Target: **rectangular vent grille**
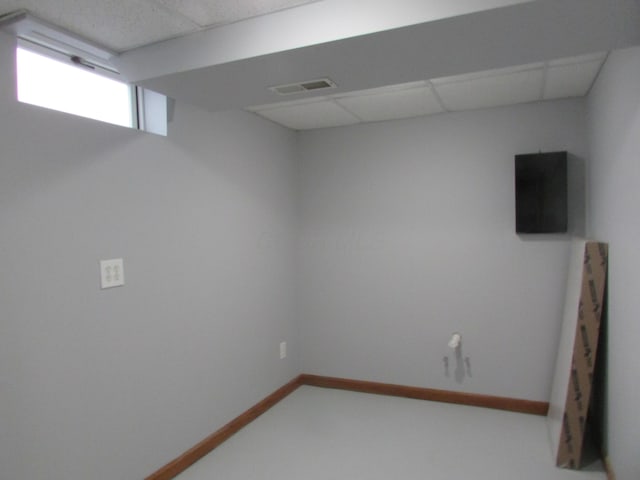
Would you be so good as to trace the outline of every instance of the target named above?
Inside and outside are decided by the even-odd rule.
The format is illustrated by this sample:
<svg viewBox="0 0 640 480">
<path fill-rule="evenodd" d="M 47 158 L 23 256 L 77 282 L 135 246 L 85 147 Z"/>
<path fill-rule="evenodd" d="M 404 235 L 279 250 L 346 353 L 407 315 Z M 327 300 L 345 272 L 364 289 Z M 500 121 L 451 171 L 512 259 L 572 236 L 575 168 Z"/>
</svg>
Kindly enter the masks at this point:
<svg viewBox="0 0 640 480">
<path fill-rule="evenodd" d="M 324 89 L 332 89 L 338 86 L 331 80 L 327 78 L 323 78 L 302 82 L 269 87 L 269 90 L 280 95 L 288 95 Z"/>
</svg>

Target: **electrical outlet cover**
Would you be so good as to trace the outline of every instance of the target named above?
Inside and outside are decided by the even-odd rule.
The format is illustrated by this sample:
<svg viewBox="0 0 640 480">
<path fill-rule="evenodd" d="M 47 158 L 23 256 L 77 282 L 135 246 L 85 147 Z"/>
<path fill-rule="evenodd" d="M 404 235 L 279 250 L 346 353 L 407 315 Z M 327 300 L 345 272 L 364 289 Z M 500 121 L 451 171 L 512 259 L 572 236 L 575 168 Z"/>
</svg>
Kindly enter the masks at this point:
<svg viewBox="0 0 640 480">
<path fill-rule="evenodd" d="M 123 258 L 116 259 L 102 260 L 100 262 L 101 284 L 101 289 L 116 287 L 124 285 L 124 277 Z"/>
</svg>

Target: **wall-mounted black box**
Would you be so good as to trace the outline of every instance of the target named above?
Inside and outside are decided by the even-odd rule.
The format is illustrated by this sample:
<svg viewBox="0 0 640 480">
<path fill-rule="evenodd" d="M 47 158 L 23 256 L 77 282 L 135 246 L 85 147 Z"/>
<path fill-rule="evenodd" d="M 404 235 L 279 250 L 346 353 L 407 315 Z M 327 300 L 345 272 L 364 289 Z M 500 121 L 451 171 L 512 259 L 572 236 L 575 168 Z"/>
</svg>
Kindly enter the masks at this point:
<svg viewBox="0 0 640 480">
<path fill-rule="evenodd" d="M 516 209 L 516 233 L 567 233 L 568 214 L 567 175 L 567 152 L 552 152 L 548 153 L 524 154 L 515 156 L 515 187 Z"/>
</svg>

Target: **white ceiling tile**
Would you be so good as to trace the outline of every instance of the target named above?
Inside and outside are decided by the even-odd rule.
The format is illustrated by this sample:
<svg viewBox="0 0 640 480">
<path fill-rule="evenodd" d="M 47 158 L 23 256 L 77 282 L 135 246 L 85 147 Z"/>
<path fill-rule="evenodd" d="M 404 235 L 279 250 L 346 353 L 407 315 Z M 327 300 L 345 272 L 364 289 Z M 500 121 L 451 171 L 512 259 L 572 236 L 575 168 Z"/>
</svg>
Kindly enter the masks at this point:
<svg viewBox="0 0 640 480">
<path fill-rule="evenodd" d="M 531 70 L 531 69 L 498 75 L 484 76 L 458 81 L 443 82 L 442 79 L 433 82 L 436 91 L 447 110 L 456 111 L 494 107 L 540 100 L 543 86 L 544 72 L 542 67 Z"/>
<path fill-rule="evenodd" d="M 263 111 L 273 109 L 275 108 L 290 107 L 331 100 L 331 97 L 327 96 L 318 96 L 311 98 L 299 98 L 297 99 L 260 105 L 246 107 L 245 110 L 254 112 L 259 113 Z"/>
<path fill-rule="evenodd" d="M 550 66 L 565 65 L 579 63 L 583 63 L 597 61 L 603 62 L 607 56 L 607 52 L 597 52 L 594 53 L 583 55 L 552 60 L 548 62 L 549 67 Z"/>
<path fill-rule="evenodd" d="M 318 0 L 246 0 L 240 1 L 218 0 L 152 0 L 187 17 L 202 27 L 225 24 L 278 11 L 312 2 Z"/>
<path fill-rule="evenodd" d="M 338 103 L 364 121 L 378 121 L 414 117 L 442 112 L 443 110 L 429 87 L 423 86 L 419 88 L 379 91 L 378 93 L 343 97 L 335 99 Z"/>
<path fill-rule="evenodd" d="M 302 103 L 297 103 L 269 108 L 254 108 L 253 111 L 260 115 L 284 126 L 297 130 L 302 130 L 320 128 L 349 125 L 359 123 L 360 120 L 348 112 L 331 100 L 324 100 Z"/>
<path fill-rule="evenodd" d="M 519 65 L 496 69 L 475 72 L 447 77 L 441 77 L 430 80 L 432 84 L 437 85 L 458 82 L 465 82 L 471 80 L 497 76 L 502 76 L 515 73 L 524 72 L 531 70 L 536 70 L 544 68 L 544 62 L 538 62 L 538 63 Z"/>
<path fill-rule="evenodd" d="M 20 9 L 26 9 L 35 16 L 90 40 L 116 51 L 125 51 L 136 47 L 195 32 L 206 26 L 225 24 L 297 6 L 319 0 L 253 0 L 247 1 L 225 0 L 34 0 L 0 0 L 0 15 Z"/>
<path fill-rule="evenodd" d="M 380 94 L 398 91 L 399 90 L 408 90 L 408 89 L 424 87 L 428 85 L 426 81 L 421 80 L 419 81 L 411 82 L 399 84 L 388 85 L 380 87 L 367 89 L 363 90 L 352 91 L 344 93 L 338 93 L 333 95 L 334 98 L 352 97 L 354 96 L 369 95 Z"/>
<path fill-rule="evenodd" d="M 159 5 L 152 0 L 129 0 L 125 3 L 119 0 L 88 0 L 84 1 L 70 0 L 45 1 L 40 0 L 0 0 L 0 14 L 19 9 L 26 9 L 35 16 L 61 27 L 116 51 L 123 51 L 127 49 L 195 31 L 199 27 L 190 20 Z"/>
<path fill-rule="evenodd" d="M 587 94 L 603 63 L 603 59 L 599 59 L 594 61 L 552 66 L 548 67 L 544 91 L 544 100 L 553 99 L 583 96 Z"/>
</svg>

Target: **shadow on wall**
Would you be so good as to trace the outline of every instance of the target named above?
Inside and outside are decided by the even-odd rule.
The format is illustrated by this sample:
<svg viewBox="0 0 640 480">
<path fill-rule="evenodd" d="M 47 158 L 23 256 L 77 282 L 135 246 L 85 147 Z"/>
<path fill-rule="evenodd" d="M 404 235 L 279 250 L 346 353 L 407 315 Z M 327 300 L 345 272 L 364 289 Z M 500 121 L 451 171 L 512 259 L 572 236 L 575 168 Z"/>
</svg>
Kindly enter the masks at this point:
<svg viewBox="0 0 640 480">
<path fill-rule="evenodd" d="M 458 344 L 454 347 L 454 354 L 455 366 L 453 371 L 453 375 L 456 382 L 460 384 L 464 381 L 465 377 L 471 378 L 472 374 L 470 357 L 463 357 L 462 343 L 461 339 Z M 443 356 L 444 373 L 447 378 L 451 377 L 449 356 Z"/>
<path fill-rule="evenodd" d="M 594 370 L 592 399 L 588 422 L 593 426 L 593 438 L 599 453 L 606 457 L 609 453 L 608 446 L 605 440 L 609 437 L 606 421 L 608 417 L 608 400 L 607 396 L 608 386 L 607 382 L 608 356 L 607 348 L 608 346 L 608 287 L 605 283 L 605 288 L 599 339 L 598 340 L 597 355 Z"/>
</svg>

